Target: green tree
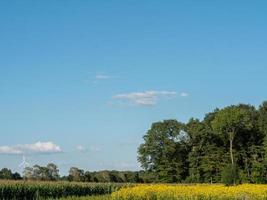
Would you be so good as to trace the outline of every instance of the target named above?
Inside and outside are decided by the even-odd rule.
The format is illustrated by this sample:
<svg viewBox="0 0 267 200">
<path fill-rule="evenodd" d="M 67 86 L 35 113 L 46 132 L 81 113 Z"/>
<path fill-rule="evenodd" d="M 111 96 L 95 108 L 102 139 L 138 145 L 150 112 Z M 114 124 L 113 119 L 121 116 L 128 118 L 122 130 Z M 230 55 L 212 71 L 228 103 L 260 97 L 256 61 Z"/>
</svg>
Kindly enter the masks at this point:
<svg viewBox="0 0 267 200">
<path fill-rule="evenodd" d="M 79 182 L 84 181 L 84 170 L 80 169 L 76 167 L 71 167 L 69 171 L 69 179 L 70 181 L 74 181 Z"/>
<path fill-rule="evenodd" d="M 186 126 L 186 131 L 190 137 L 190 145 L 191 149 L 188 156 L 189 166 L 189 175 L 186 181 L 189 182 L 220 182 L 221 178 L 221 172 L 223 168 L 222 163 L 225 163 L 226 153 L 222 140 L 218 136 L 212 129 L 210 124 L 214 117 L 217 110 L 215 112 L 207 114 L 205 118 L 202 122 L 197 119 L 190 119 Z"/>
<path fill-rule="evenodd" d="M 213 121 L 212 122 L 212 126 L 216 133 L 220 134 L 224 138 L 228 140 L 229 142 L 229 149 L 231 164 L 234 165 L 233 144 L 234 141 L 237 136 L 237 134 L 243 131 L 248 131 L 252 129 L 253 129 L 253 122 L 251 114 L 247 109 L 242 108 L 242 106 L 229 106 L 217 112 L 215 117 Z"/>
<path fill-rule="evenodd" d="M 26 179 L 33 179 L 34 177 L 34 171 L 32 167 L 25 167 L 23 171 L 23 177 Z"/>
<path fill-rule="evenodd" d="M 263 170 L 262 174 L 262 178 L 264 183 L 267 183 L 267 101 L 266 101 L 261 104 L 258 111 L 259 113 L 259 118 L 258 123 L 261 134 L 262 133 L 264 138 L 263 145 L 264 158 L 263 159 L 263 166 L 262 170 Z"/>
<path fill-rule="evenodd" d="M 50 163 L 46 166 L 47 170 L 47 179 L 50 180 L 58 180 L 60 176 L 59 175 L 59 170 L 57 166 L 57 165 L 54 164 L 54 163 Z"/>
<path fill-rule="evenodd" d="M 6 168 L 3 168 L 0 172 L 0 179 L 12 179 L 12 177 L 13 175 L 11 170 Z"/>
<path fill-rule="evenodd" d="M 87 182 L 91 182 L 92 180 L 91 181 L 92 177 L 92 176 L 90 172 L 88 171 L 87 170 L 84 174 L 84 181 Z"/>
<path fill-rule="evenodd" d="M 144 143 L 139 146 L 138 153 L 138 159 L 144 169 L 155 174 L 157 181 L 164 182 L 180 182 L 187 176 L 188 172 L 187 154 L 189 149 L 188 144 L 189 137 L 185 131 L 183 130 L 184 126 L 183 124 L 175 120 L 166 120 L 162 122 L 157 122 L 152 124 L 151 128 L 144 137 Z"/>
</svg>

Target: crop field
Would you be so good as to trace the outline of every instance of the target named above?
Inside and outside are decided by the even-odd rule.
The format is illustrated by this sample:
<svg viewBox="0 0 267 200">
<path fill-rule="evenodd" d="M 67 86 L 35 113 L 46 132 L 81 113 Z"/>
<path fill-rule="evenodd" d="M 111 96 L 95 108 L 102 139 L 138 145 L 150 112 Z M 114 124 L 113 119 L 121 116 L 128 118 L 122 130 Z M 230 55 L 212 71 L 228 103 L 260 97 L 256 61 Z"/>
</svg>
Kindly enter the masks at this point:
<svg viewBox="0 0 267 200">
<path fill-rule="evenodd" d="M 142 185 L 129 188 L 124 188 L 112 194 L 112 200 L 267 200 L 267 185 L 261 185 L 247 184 L 236 186 L 227 187 L 222 185 L 167 185 L 161 184 L 163 185 Z"/>
<path fill-rule="evenodd" d="M 0 181 L 0 200 L 28 200 L 51 199 L 58 199 L 64 197 L 68 197 L 73 196 L 77 197 L 99 195 L 103 195 L 110 194 L 123 186 L 122 184 L 96 183 L 83 183 L 61 182 L 53 182 L 31 181 L 25 181 L 27 182 L 19 181 Z"/>
<path fill-rule="evenodd" d="M 97 183 L 82 183 L 60 182 L 45 182 L 31 181 L 27 182 L 19 181 L 0 181 L 0 200 L 57 200 L 133 200 L 267 200 L 267 185 L 253 184 L 246 184 L 228 187 L 223 185 L 217 184 L 212 185 L 204 184 L 147 184 L 133 185 L 119 184 Z"/>
<path fill-rule="evenodd" d="M 58 200 L 111 200 L 111 196 L 109 195 L 101 195 L 99 196 L 93 196 L 77 197 L 71 197 L 61 198 Z M 53 200 L 55 199 L 50 199 Z"/>
</svg>

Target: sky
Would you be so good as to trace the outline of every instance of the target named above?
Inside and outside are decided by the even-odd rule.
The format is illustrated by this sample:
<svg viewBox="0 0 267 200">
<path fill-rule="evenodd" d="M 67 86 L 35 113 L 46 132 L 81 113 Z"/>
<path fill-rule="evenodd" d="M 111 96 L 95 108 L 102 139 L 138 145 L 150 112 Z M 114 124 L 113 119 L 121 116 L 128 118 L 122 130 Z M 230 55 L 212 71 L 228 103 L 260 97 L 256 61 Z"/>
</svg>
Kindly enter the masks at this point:
<svg viewBox="0 0 267 200">
<path fill-rule="evenodd" d="M 267 2 L 258 0 L 254 1 L 175 0 L 162 1 L 156 0 L 92 0 L 88 1 L 76 0 L 55 0 L 39 1 L 1 0 L 0 6 L 0 168 L 7 167 L 15 171 L 22 171 L 20 164 L 24 155 L 29 164 L 45 165 L 50 162 L 57 164 L 62 175 L 67 174 L 70 167 L 75 166 L 87 170 L 140 170 L 137 160 L 137 148 L 143 141 L 142 137 L 154 122 L 166 119 L 176 119 L 185 123 L 192 117 L 202 119 L 206 113 L 225 106 L 240 103 L 248 103 L 258 107 L 267 97 L 266 87 L 267 83 Z"/>
</svg>

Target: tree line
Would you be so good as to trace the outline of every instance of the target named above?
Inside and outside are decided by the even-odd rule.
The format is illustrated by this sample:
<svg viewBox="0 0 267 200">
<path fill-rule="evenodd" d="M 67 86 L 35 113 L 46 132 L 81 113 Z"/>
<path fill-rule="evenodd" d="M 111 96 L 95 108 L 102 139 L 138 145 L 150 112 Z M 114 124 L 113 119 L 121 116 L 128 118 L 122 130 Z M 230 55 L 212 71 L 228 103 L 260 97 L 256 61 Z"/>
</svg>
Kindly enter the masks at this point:
<svg viewBox="0 0 267 200">
<path fill-rule="evenodd" d="M 76 167 L 71 167 L 67 176 L 59 177 L 59 171 L 56 165 L 51 163 L 46 166 L 35 165 L 32 167 L 26 167 L 22 177 L 17 173 L 12 173 L 10 169 L 5 168 L 0 171 L 0 179 L 13 179 L 17 180 L 22 178 L 32 180 L 60 180 L 84 182 L 121 182 L 144 183 L 158 182 L 177 183 L 218 183 L 223 182 L 227 184 L 248 183 L 267 183 L 267 101 L 261 104 L 258 108 L 248 104 L 231 105 L 221 109 L 216 109 L 211 112 L 206 114 L 203 120 L 192 118 L 185 124 L 174 119 L 155 122 L 143 137 L 144 141 L 138 148 L 138 160 L 144 170 L 138 171 L 109 171 L 107 170 L 95 172 L 85 171 Z"/>
<path fill-rule="evenodd" d="M 187 123 L 183 123 L 176 120 L 166 120 L 154 123 L 144 136 L 144 143 L 139 146 L 138 153 L 138 159 L 142 166 L 145 170 L 155 182 L 177 182 L 210 183 L 226 182 L 227 184 L 246 183 L 267 183 L 267 102 L 263 102 L 258 108 L 247 104 L 232 105 L 221 109 L 216 109 L 212 112 L 206 114 L 203 120 L 191 118 Z"/>
<path fill-rule="evenodd" d="M 65 176 L 60 176 L 58 167 L 54 163 L 50 163 L 46 166 L 35 165 L 32 167 L 25 167 L 22 176 L 17 172 L 13 173 L 10 169 L 4 168 L 0 171 L 0 179 L 13 180 L 23 180 L 54 181 L 59 181 L 88 182 L 101 182 L 105 183 L 109 182 L 122 183 L 139 183 L 148 182 L 146 175 L 146 172 L 142 171 L 118 171 L 114 170 L 92 171 L 87 171 L 80 169 L 76 167 L 71 167 L 69 170 L 69 174 Z"/>
</svg>

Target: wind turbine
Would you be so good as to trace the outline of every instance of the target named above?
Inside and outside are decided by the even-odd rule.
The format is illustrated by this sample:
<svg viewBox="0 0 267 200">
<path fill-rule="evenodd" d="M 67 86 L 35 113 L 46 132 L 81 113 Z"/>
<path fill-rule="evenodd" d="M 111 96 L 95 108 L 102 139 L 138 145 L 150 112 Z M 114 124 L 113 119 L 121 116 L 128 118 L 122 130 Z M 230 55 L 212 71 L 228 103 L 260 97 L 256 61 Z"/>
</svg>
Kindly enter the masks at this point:
<svg viewBox="0 0 267 200">
<path fill-rule="evenodd" d="M 31 165 L 27 162 L 27 161 L 25 156 L 23 154 L 22 161 L 19 165 L 19 168 L 23 168 L 24 169 L 29 166 Z"/>
<path fill-rule="evenodd" d="M 27 161 L 25 156 L 23 154 L 22 161 L 19 165 L 20 166 L 18 167 L 23 169 L 22 172 L 25 173 L 25 169 L 31 165 L 27 162 Z M 25 176 L 23 176 L 24 182 L 25 180 Z"/>
</svg>

